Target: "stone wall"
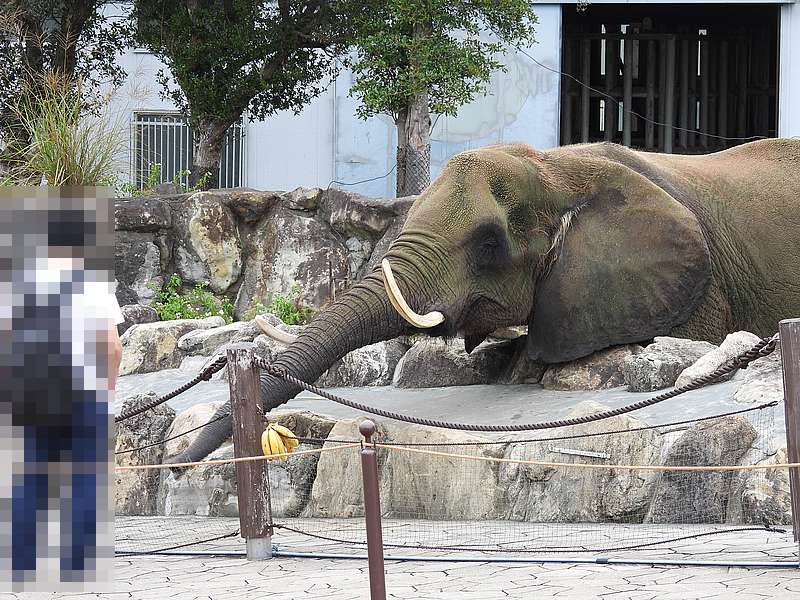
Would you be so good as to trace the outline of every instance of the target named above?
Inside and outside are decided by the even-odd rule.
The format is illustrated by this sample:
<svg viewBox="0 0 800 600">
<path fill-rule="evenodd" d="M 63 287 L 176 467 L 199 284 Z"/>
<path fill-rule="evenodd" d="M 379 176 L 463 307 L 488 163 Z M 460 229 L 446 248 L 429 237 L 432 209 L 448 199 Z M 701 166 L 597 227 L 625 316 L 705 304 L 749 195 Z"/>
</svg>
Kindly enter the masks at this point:
<svg viewBox="0 0 800 600">
<path fill-rule="evenodd" d="M 235 305 L 235 316 L 240 319 L 255 299 L 267 304 L 269 292 L 289 296 L 294 286 L 301 287 L 304 301 L 315 309 L 324 306 L 332 297 L 373 267 L 399 232 L 414 197 L 387 200 L 375 199 L 336 189 L 300 188 L 290 192 L 259 191 L 243 188 L 117 200 L 115 208 L 117 297 L 121 306 L 134 304 L 151 305 L 155 297 L 154 287 L 160 289 L 171 274 L 177 273 L 189 288 L 197 282 L 206 282 L 216 297 L 229 299 Z"/>
</svg>

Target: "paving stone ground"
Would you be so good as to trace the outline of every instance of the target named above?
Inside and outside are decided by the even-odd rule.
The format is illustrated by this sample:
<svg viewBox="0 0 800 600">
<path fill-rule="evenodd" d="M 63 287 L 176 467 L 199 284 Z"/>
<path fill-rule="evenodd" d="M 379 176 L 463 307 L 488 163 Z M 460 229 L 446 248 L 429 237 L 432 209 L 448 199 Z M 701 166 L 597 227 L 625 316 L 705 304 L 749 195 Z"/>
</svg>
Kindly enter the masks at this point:
<svg viewBox="0 0 800 600">
<path fill-rule="evenodd" d="M 798 566 L 798 547 L 785 532 L 741 531 L 677 541 L 645 552 L 609 552 L 602 555 L 609 559 L 780 562 L 793 567 L 772 568 L 715 566 L 665 566 L 583 563 L 533 563 L 515 564 L 491 562 L 489 557 L 525 558 L 521 552 L 500 554 L 387 548 L 386 555 L 411 554 L 444 561 L 385 561 L 387 599 L 419 599 L 490 600 L 495 598 L 653 600 L 733 599 L 737 600 L 800 599 L 800 570 Z M 198 556 L 137 555 L 116 557 L 114 592 L 102 594 L 56 594 L 58 598 L 169 600 L 306 599 L 349 600 L 369 598 L 368 564 L 363 558 L 321 559 L 279 556 L 263 562 L 250 562 L 241 556 L 202 555 Z M 190 539 L 192 535 L 223 533 L 236 530 L 237 520 L 195 518 L 177 519 L 117 518 L 117 546 L 144 546 L 147 539 L 156 544 L 169 540 Z M 273 537 L 279 552 L 335 552 L 358 556 L 365 553 L 362 547 L 348 547 L 282 530 Z M 644 539 L 649 535 L 641 526 L 583 525 L 573 526 L 578 539 L 609 540 L 630 535 L 628 528 Z M 451 523 L 389 522 L 390 526 L 420 540 L 423 532 L 447 526 L 466 535 L 469 531 Z M 191 547 L 192 551 L 242 553 L 245 545 L 237 535 Z M 471 530 L 483 539 L 507 524 L 487 523 Z M 672 526 L 671 534 L 698 532 L 702 526 Z M 37 600 L 55 596 L 42 594 L 21 594 L 15 597 Z M 467 563 L 448 560 L 455 556 L 476 557 L 479 562 Z M 595 560 L 600 553 L 573 553 L 582 560 Z M 358 522 L 342 520 L 338 525 L 341 532 Z M 561 535 L 566 535 L 570 527 L 562 524 Z M 554 560 L 554 553 L 539 556 Z"/>
</svg>

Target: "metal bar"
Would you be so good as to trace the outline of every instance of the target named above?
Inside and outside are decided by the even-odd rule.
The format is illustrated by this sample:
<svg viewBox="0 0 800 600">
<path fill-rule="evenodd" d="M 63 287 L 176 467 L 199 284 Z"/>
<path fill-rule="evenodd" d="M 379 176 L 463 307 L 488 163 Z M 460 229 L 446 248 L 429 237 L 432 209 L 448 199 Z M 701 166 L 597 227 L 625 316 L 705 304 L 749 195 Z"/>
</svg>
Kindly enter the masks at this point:
<svg viewBox="0 0 800 600">
<path fill-rule="evenodd" d="M 606 39 L 605 52 L 606 69 L 605 76 L 605 91 L 607 96 L 605 100 L 605 141 L 613 141 L 616 130 L 616 118 L 618 109 L 616 104 L 612 99 L 613 88 L 616 83 L 616 75 L 618 68 L 618 60 L 619 48 L 617 40 Z"/>
<path fill-rule="evenodd" d="M 689 92 L 688 138 L 687 143 L 688 147 L 693 148 L 696 146 L 697 112 L 697 74 L 698 52 L 698 43 L 695 41 L 689 41 L 689 62 L 688 66 Z"/>
<path fill-rule="evenodd" d="M 376 431 L 376 425 L 370 420 L 364 420 L 358 428 L 365 440 L 361 455 L 364 501 L 367 541 L 367 549 L 369 565 L 370 595 L 371 600 L 385 600 L 386 596 L 384 563 L 378 474 L 376 449 L 371 444 Z"/>
<path fill-rule="evenodd" d="M 800 319 L 788 319 L 780 322 L 779 326 L 785 401 L 785 423 L 787 439 L 787 461 L 791 463 L 800 462 Z M 789 474 L 794 540 L 800 542 L 800 469 L 790 469 Z"/>
<path fill-rule="evenodd" d="M 624 70 L 623 74 L 624 78 L 623 105 L 623 144 L 630 147 L 632 140 L 631 128 L 632 94 L 633 70 L 633 40 L 629 35 L 623 40 L 624 48 Z"/>
<path fill-rule="evenodd" d="M 700 132 L 708 133 L 709 119 L 709 44 L 707 40 L 701 40 L 700 45 Z M 700 143 L 702 147 L 707 148 L 708 144 L 708 137 L 705 135 L 700 135 Z"/>
<path fill-rule="evenodd" d="M 720 46 L 719 65 L 718 63 L 719 75 L 718 104 L 717 108 L 718 122 L 718 126 L 717 131 L 720 136 L 727 136 L 728 118 L 728 44 L 727 40 L 722 40 Z M 720 140 L 723 145 L 727 145 L 724 140 Z"/>
<path fill-rule="evenodd" d="M 676 39 L 673 37 L 667 40 L 667 48 L 665 82 L 665 117 L 664 122 L 668 125 L 665 127 L 664 146 L 664 152 L 669 153 L 673 152 L 674 122 L 674 100 L 676 49 Z"/>
<path fill-rule="evenodd" d="M 738 67 L 737 84 L 738 97 L 737 98 L 737 135 L 741 137 L 746 136 L 747 124 L 747 106 L 748 100 L 747 96 L 748 80 L 749 48 L 747 41 L 743 40 L 737 44 L 737 59 L 736 63 Z"/>
<path fill-rule="evenodd" d="M 572 97 L 570 94 L 572 80 L 569 77 L 562 75 L 561 80 L 561 128 L 560 137 L 562 146 L 572 143 Z M 563 66 L 562 68 L 565 73 L 571 74 L 575 71 L 573 63 L 572 40 L 565 38 L 563 48 Z"/>
<path fill-rule="evenodd" d="M 262 417 L 259 406 L 261 395 L 259 381 L 259 372 L 253 361 L 255 344 L 249 342 L 229 345 L 227 352 L 234 449 L 235 458 L 261 455 L 260 439 L 263 429 Z M 237 462 L 235 466 L 237 485 L 241 536 L 245 538 L 248 560 L 264 560 L 272 557 L 271 537 L 273 533 L 271 522 L 269 488 L 266 460 Z"/>
<path fill-rule="evenodd" d="M 655 146 L 655 128 L 654 124 L 655 118 L 655 87 L 656 65 L 656 41 L 651 40 L 647 42 L 647 61 L 646 84 L 646 95 L 645 114 L 647 119 L 645 123 L 645 147 L 652 150 Z"/>
<path fill-rule="evenodd" d="M 599 452 L 557 447 L 550 446 L 549 452 L 557 453 L 566 455 L 605 459 L 607 460 L 612 457 L 608 454 L 603 452 Z"/>
<path fill-rule="evenodd" d="M 581 140 L 584 144 L 589 141 L 590 120 L 590 98 L 588 86 L 591 85 L 591 41 L 587 39 L 581 41 L 581 56 L 582 62 L 581 77 L 581 81 L 584 85 L 581 88 Z"/>
<path fill-rule="evenodd" d="M 689 40 L 681 39 L 680 66 L 680 90 L 679 119 L 681 128 L 678 133 L 679 144 L 683 149 L 687 149 L 688 139 L 689 115 Z"/>
</svg>

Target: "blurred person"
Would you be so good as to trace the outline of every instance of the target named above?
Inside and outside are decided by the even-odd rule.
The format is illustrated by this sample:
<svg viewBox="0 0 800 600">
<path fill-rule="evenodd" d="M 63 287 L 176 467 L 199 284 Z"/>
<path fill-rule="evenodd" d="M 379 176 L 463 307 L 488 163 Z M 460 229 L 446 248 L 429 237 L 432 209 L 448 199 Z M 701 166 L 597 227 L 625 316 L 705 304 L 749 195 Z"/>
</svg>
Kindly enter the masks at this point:
<svg viewBox="0 0 800 600">
<path fill-rule="evenodd" d="M 36 530 L 47 527 L 47 513 L 51 501 L 58 500 L 61 528 L 59 559 L 61 582 L 83 582 L 86 575 L 96 570 L 98 522 L 108 504 L 110 482 L 108 477 L 110 429 L 109 397 L 114 391 L 122 349 L 115 325 L 124 321 L 117 301 L 100 272 L 86 268 L 84 257 L 86 246 L 95 242 L 92 217 L 80 210 L 57 210 L 47 213 L 47 248 L 37 249 L 34 261 L 25 260 L 26 268 L 14 271 L 11 327 L 14 358 L 9 374 L 10 396 L 12 429 L 22 430 L 24 461 L 13 477 L 11 512 L 11 580 L 22 583 L 35 580 L 38 557 L 44 549 L 42 542 L 48 539 Z"/>
</svg>

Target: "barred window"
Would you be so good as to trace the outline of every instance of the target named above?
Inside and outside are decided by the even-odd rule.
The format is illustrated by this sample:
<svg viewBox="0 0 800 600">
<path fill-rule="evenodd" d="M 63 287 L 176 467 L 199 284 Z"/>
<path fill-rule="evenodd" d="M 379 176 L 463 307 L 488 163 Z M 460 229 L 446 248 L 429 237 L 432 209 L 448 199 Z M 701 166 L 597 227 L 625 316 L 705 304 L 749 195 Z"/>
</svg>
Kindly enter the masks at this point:
<svg viewBox="0 0 800 600">
<path fill-rule="evenodd" d="M 177 181 L 187 185 L 193 157 L 193 141 L 194 132 L 184 116 L 178 113 L 150 112 L 136 112 L 133 117 L 131 136 L 131 180 L 138 189 L 144 189 L 148 183 L 159 183 Z M 219 188 L 239 187 L 245 184 L 245 131 L 243 117 L 226 132 L 220 160 Z"/>
</svg>

